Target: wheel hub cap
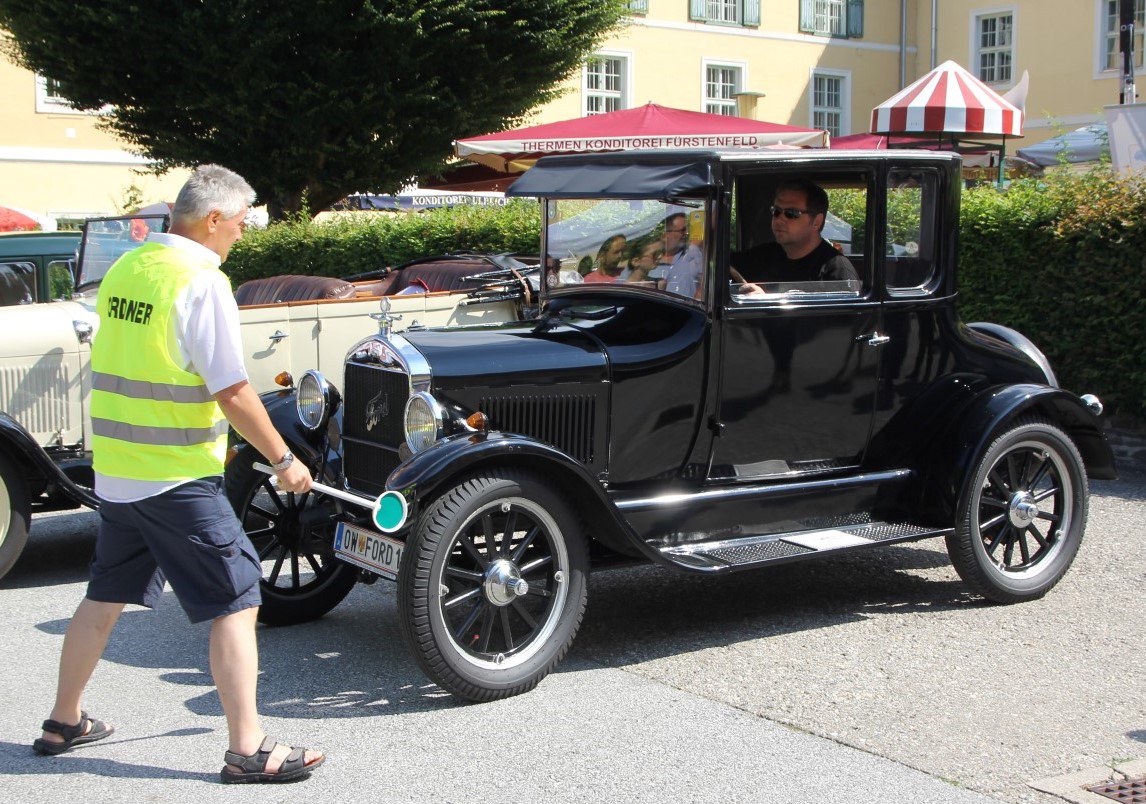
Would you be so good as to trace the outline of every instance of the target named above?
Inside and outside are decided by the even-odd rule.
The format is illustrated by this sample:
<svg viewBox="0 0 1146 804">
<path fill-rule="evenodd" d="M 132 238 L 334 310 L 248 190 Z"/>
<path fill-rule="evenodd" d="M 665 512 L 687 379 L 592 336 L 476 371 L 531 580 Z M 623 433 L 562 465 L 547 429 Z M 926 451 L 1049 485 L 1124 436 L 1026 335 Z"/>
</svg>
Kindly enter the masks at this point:
<svg viewBox="0 0 1146 804">
<path fill-rule="evenodd" d="M 1011 499 L 1008 508 L 1008 515 L 1012 525 L 1019 528 L 1025 528 L 1033 522 L 1040 512 L 1032 494 L 1028 491 L 1022 491 L 1014 494 Z"/>
<path fill-rule="evenodd" d="M 483 586 L 484 594 L 491 603 L 497 606 L 506 606 L 518 597 L 528 593 L 529 585 L 521 576 L 520 571 L 512 561 L 500 559 L 491 563 L 485 575 Z"/>
</svg>

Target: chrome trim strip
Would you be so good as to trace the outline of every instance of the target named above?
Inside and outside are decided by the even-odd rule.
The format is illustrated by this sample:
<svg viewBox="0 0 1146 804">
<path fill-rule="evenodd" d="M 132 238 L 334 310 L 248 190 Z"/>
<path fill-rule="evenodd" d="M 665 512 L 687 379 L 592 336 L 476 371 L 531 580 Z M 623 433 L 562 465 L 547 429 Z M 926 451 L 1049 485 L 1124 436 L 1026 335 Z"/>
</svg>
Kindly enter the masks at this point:
<svg viewBox="0 0 1146 804">
<path fill-rule="evenodd" d="M 731 500 L 779 496 L 840 487 L 858 486 L 905 480 L 914 473 L 909 469 L 897 469 L 887 471 L 867 473 L 850 477 L 803 481 L 792 483 L 771 483 L 767 485 L 758 484 L 702 490 L 694 493 L 665 494 L 649 497 L 641 497 L 626 499 L 613 499 L 619 511 L 628 512 L 671 507 L 677 505 L 702 501 L 726 502 Z"/>
<path fill-rule="evenodd" d="M 392 335 L 389 339 L 379 335 L 373 335 L 358 342 L 348 351 L 344 362 L 354 362 L 366 365 L 373 365 L 384 370 L 395 371 L 400 370 L 408 376 L 412 394 L 421 391 L 429 391 L 432 383 L 432 371 L 425 357 L 408 341 L 400 335 Z"/>
<path fill-rule="evenodd" d="M 429 391 L 432 383 L 432 370 L 427 360 L 410 342 L 401 335 L 393 335 L 390 340 L 403 362 L 410 377 L 411 386 L 413 392 Z"/>
</svg>

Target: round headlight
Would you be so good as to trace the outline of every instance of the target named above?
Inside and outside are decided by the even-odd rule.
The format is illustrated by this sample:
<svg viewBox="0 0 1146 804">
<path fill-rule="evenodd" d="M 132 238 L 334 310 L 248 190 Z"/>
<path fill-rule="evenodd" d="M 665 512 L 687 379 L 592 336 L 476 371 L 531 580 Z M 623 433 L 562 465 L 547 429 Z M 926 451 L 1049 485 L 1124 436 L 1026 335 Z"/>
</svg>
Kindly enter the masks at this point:
<svg viewBox="0 0 1146 804">
<path fill-rule="evenodd" d="M 325 424 L 331 407 L 331 386 L 320 373 L 314 370 L 309 370 L 302 377 L 297 386 L 296 397 L 296 406 L 299 418 L 305 427 L 313 431 L 318 429 Z"/>
<path fill-rule="evenodd" d="M 433 445 L 443 435 L 444 417 L 442 408 L 429 393 L 420 392 L 411 396 L 405 407 L 405 432 L 407 444 L 413 453 L 417 453 Z"/>
</svg>

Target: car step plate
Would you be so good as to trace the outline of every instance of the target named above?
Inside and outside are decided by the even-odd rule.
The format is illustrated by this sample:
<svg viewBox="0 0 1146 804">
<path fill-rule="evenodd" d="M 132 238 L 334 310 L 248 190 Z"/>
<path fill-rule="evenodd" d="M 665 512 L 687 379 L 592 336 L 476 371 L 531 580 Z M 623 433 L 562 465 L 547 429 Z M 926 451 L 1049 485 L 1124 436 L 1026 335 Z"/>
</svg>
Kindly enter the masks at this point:
<svg viewBox="0 0 1146 804">
<path fill-rule="evenodd" d="M 796 560 L 830 552 L 870 547 L 946 534 L 951 531 L 910 524 L 877 522 L 869 522 L 858 526 L 812 530 L 786 534 L 752 535 L 736 538 L 659 547 L 661 553 L 671 561 L 685 567 L 711 571 L 738 569 L 764 564 Z"/>
</svg>

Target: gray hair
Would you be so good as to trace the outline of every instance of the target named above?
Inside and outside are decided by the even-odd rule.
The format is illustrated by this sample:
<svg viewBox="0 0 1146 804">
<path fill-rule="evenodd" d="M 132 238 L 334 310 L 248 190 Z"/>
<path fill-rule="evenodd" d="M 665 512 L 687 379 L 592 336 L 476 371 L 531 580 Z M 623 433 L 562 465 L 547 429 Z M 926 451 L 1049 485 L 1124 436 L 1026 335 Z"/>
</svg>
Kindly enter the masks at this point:
<svg viewBox="0 0 1146 804">
<path fill-rule="evenodd" d="M 179 192 L 172 211 L 172 223 L 176 224 L 201 220 L 207 217 L 216 209 L 227 219 L 242 213 L 244 208 L 255 204 L 256 193 L 246 180 L 233 171 L 216 164 L 205 164 L 197 167 Z"/>
</svg>

